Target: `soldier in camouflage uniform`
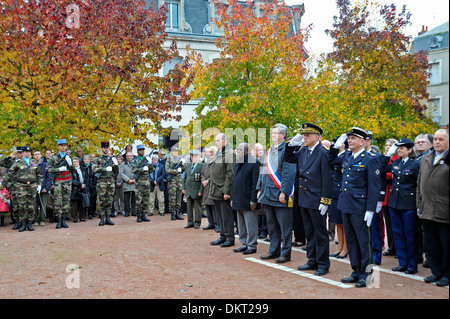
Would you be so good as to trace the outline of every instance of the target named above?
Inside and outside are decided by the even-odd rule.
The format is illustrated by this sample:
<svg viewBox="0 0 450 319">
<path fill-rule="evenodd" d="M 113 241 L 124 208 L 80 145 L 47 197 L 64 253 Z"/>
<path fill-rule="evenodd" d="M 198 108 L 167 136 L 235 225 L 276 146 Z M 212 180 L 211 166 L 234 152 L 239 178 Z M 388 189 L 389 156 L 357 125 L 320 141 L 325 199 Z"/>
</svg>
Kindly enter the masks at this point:
<svg viewBox="0 0 450 319">
<path fill-rule="evenodd" d="M 169 205 L 169 210 L 171 213 L 171 219 L 174 220 L 178 219 L 183 220 L 184 218 L 180 216 L 179 212 L 181 207 L 182 189 L 182 182 L 181 175 L 184 171 L 184 159 L 178 155 L 178 146 L 173 146 L 170 152 L 171 156 L 166 160 L 165 169 L 168 176 L 168 183 Z"/>
<path fill-rule="evenodd" d="M 49 159 L 45 170 L 47 174 L 53 181 L 53 188 L 52 192 L 54 197 L 54 216 L 57 222 L 56 229 L 65 228 L 69 228 L 65 221 L 70 211 L 70 199 L 72 188 L 72 178 L 70 172 L 74 171 L 71 157 L 66 153 L 67 149 L 67 144 L 66 139 L 60 139 L 57 141 L 58 145 L 58 152 L 52 155 Z"/>
<path fill-rule="evenodd" d="M 98 199 L 98 211 L 100 218 L 99 226 L 103 226 L 106 222 L 107 225 L 114 225 L 110 218 L 113 204 L 115 188 L 115 177 L 118 173 L 119 168 L 117 160 L 109 154 L 109 141 L 101 141 L 101 147 L 102 155 L 95 158 L 93 163 L 92 170 L 97 179 L 97 184 L 96 188 Z"/>
<path fill-rule="evenodd" d="M 138 155 L 137 158 L 137 164 L 132 171 L 135 175 L 136 185 L 136 206 L 137 222 L 150 221 L 145 215 L 148 214 L 150 205 L 150 173 L 153 172 L 154 168 L 150 161 L 144 154 L 145 150 L 144 145 L 138 145 L 137 148 Z"/>
<path fill-rule="evenodd" d="M 10 214 L 12 221 L 14 225 L 13 230 L 19 229 L 19 220 L 17 210 L 17 195 L 15 191 L 15 186 L 12 180 L 9 184 L 9 188 L 5 186 L 10 194 L 10 206 L 11 204 Z M 10 155 L 5 158 L 0 159 L 0 166 L 6 168 L 6 172 L 11 168 L 16 161 L 22 158 L 22 147 L 16 147 L 16 150 Z"/>
<path fill-rule="evenodd" d="M 42 183 L 43 175 L 37 161 L 31 158 L 31 148 L 27 146 L 23 148 L 23 158 L 16 161 L 8 171 L 4 178 L 8 187 L 12 182 L 15 186 L 14 191 L 17 195 L 16 200 L 17 198 L 18 217 L 20 226 L 19 231 L 21 232 L 27 229 L 33 231 L 32 223 L 34 218 L 34 204 L 36 199 L 36 195 L 39 191 Z"/>
</svg>

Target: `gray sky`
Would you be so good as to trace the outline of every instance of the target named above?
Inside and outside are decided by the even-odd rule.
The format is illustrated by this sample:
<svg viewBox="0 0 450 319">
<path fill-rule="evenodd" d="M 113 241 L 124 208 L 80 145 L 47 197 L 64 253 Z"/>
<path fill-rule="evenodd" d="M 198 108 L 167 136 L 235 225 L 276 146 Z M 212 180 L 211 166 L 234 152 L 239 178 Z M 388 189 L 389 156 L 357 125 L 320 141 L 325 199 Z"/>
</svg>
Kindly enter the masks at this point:
<svg viewBox="0 0 450 319">
<path fill-rule="evenodd" d="M 302 29 L 311 23 L 313 26 L 310 38 L 305 45 L 310 54 L 316 54 L 332 52 L 332 43 L 331 38 L 326 35 L 324 30 L 332 28 L 333 16 L 337 16 L 336 0 L 284 0 L 288 5 L 305 3 L 305 14 L 302 18 Z M 406 33 L 414 37 L 421 31 L 423 25 L 428 26 L 428 30 L 430 30 L 448 21 L 449 21 L 449 0 L 392 0 L 390 1 L 384 0 L 377 1 L 382 5 L 395 3 L 399 12 L 405 4 L 406 8 L 411 14 L 411 19 L 412 25 L 405 29 Z M 356 1 L 352 1 L 354 4 Z"/>
</svg>

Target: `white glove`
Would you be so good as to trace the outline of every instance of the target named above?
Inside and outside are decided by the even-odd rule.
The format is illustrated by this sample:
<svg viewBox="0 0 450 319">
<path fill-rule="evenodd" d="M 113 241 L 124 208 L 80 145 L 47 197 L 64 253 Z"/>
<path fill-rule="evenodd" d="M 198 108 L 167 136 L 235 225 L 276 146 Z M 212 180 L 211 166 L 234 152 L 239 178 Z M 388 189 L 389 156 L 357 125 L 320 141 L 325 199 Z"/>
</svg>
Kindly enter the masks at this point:
<svg viewBox="0 0 450 319">
<path fill-rule="evenodd" d="M 146 156 L 147 161 L 150 163 L 152 162 L 151 158 L 148 156 Z"/>
<path fill-rule="evenodd" d="M 112 159 L 113 164 L 117 166 L 118 166 L 118 162 L 116 158 L 114 156 Z"/>
<path fill-rule="evenodd" d="M 292 138 L 288 145 L 291 146 L 302 146 L 304 142 L 304 136 L 300 134 L 298 134 L 293 138 Z"/>
<path fill-rule="evenodd" d="M 185 165 L 185 159 L 183 158 L 181 158 L 181 164 L 184 165 Z"/>
<path fill-rule="evenodd" d="M 345 145 L 345 141 L 347 140 L 347 133 L 342 134 L 339 138 L 338 138 L 333 147 L 336 149 L 338 149 Z"/>
<path fill-rule="evenodd" d="M 376 213 L 379 213 L 381 211 L 383 202 L 379 201 L 377 203 L 376 209 Z"/>
<path fill-rule="evenodd" d="M 419 212 L 419 208 L 417 208 L 417 216 L 419 217 L 420 216 Z"/>
<path fill-rule="evenodd" d="M 149 170 L 148 166 L 144 166 L 143 169 L 143 171 L 148 171 Z"/>
<path fill-rule="evenodd" d="M 62 166 L 57 169 L 61 172 L 67 171 L 67 167 L 66 166 Z"/>
<path fill-rule="evenodd" d="M 71 166 L 72 166 L 72 160 L 70 156 L 66 154 L 65 159 L 68 165 Z"/>
<path fill-rule="evenodd" d="M 176 170 L 180 173 L 182 172 L 182 171 L 181 167 L 180 167 Z"/>
<path fill-rule="evenodd" d="M 366 221 L 367 226 L 370 227 L 374 213 L 375 212 L 370 211 L 366 211 L 364 218 L 364 221 Z"/>
<path fill-rule="evenodd" d="M 386 155 L 386 156 L 391 157 L 396 153 L 397 149 L 397 145 L 393 144 L 390 148 Z"/>
<path fill-rule="evenodd" d="M 321 215 L 325 215 L 328 209 L 328 205 L 320 204 L 319 207 L 320 213 Z"/>
<path fill-rule="evenodd" d="M 41 185 L 38 185 L 37 188 L 36 188 L 38 193 L 40 193 L 41 189 Z"/>
<path fill-rule="evenodd" d="M 112 167 L 110 166 L 109 166 L 104 169 L 108 172 L 111 172 L 112 171 Z"/>
</svg>

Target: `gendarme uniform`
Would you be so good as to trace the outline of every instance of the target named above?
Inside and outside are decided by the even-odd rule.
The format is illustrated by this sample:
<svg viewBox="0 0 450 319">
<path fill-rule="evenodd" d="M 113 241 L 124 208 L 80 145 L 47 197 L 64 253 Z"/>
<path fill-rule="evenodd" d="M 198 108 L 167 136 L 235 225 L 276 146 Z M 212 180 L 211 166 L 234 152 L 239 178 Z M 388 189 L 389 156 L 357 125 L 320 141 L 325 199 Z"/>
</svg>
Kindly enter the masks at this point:
<svg viewBox="0 0 450 319">
<path fill-rule="evenodd" d="M 14 183 L 14 191 L 16 195 L 18 216 L 20 226 L 19 231 L 23 231 L 27 229 L 31 231 L 34 230 L 32 224 L 34 217 L 34 207 L 37 191 L 37 187 L 41 185 L 43 177 L 42 172 L 36 160 L 29 158 L 24 158 L 16 161 L 8 171 L 5 177 L 5 181 L 9 184 L 10 182 Z M 22 150 L 31 152 L 31 148 L 27 146 Z"/>
<path fill-rule="evenodd" d="M 64 228 L 68 228 L 68 226 L 65 222 L 66 217 L 69 215 L 70 209 L 70 197 L 72 189 L 72 178 L 70 172 L 74 170 L 71 157 L 64 152 L 57 152 L 49 158 L 46 168 L 46 172 L 53 181 L 53 190 L 52 190 L 54 197 L 54 215 L 57 221 L 56 229 Z M 60 139 L 57 141 L 58 145 L 67 144 L 66 139 Z"/>
<path fill-rule="evenodd" d="M 97 179 L 96 189 L 98 197 L 98 211 L 100 218 L 99 226 L 103 226 L 105 223 L 109 225 L 115 225 L 110 219 L 110 215 L 112 210 L 115 188 L 115 176 L 118 171 L 118 166 L 114 162 L 113 157 L 108 155 L 102 155 L 97 157 L 96 157 L 93 163 L 92 170 Z M 106 141 L 101 142 L 101 147 L 105 147 L 109 148 L 109 142 Z"/>
<path fill-rule="evenodd" d="M 141 156 L 137 155 L 137 163 L 132 170 L 132 173 L 135 174 L 136 186 L 137 193 L 136 194 L 136 206 L 137 222 L 150 221 L 145 215 L 149 213 L 150 201 L 150 179 L 149 175 L 154 169 L 152 163 L 148 160 L 146 156 Z M 143 145 L 138 145 L 136 150 L 145 149 Z"/>
</svg>

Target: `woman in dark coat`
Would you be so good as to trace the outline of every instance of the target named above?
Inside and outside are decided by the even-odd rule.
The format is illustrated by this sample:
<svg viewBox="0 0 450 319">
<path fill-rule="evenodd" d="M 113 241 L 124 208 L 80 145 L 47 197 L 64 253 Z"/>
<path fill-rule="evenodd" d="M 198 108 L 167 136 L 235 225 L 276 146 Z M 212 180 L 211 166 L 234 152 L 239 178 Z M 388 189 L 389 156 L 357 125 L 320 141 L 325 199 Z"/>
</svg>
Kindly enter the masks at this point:
<svg viewBox="0 0 450 319">
<path fill-rule="evenodd" d="M 85 221 L 85 210 L 83 206 L 83 199 L 82 194 L 86 189 L 87 177 L 85 168 L 80 165 L 78 158 L 73 158 L 73 165 L 75 169 L 74 172 L 71 172 L 72 180 L 72 188 L 70 200 L 71 213 L 74 223 L 78 222 L 78 220 Z"/>
</svg>

